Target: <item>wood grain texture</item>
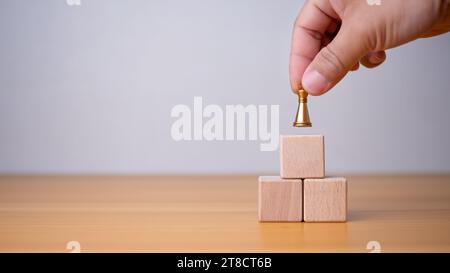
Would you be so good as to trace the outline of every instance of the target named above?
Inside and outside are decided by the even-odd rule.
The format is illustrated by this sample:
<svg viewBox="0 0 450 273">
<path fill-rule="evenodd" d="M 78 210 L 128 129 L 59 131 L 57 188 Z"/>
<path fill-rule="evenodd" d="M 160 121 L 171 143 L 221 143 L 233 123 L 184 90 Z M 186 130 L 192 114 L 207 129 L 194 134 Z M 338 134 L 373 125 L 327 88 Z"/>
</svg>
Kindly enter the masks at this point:
<svg viewBox="0 0 450 273">
<path fill-rule="evenodd" d="M 325 174 L 324 138 L 322 135 L 282 135 L 280 139 L 280 176 L 283 178 L 323 178 Z"/>
<path fill-rule="evenodd" d="M 282 179 L 278 176 L 259 176 L 258 205 L 258 209 L 259 221 L 291 222 L 299 222 L 303 220 L 303 203 L 302 198 L 303 194 L 302 181 L 301 179 L 289 179 L 291 180 Z"/>
<path fill-rule="evenodd" d="M 347 218 L 347 183 L 346 178 L 340 177 L 329 177 L 321 179 L 304 179 L 304 218 L 305 222 L 345 222 Z"/>
<path fill-rule="evenodd" d="M 450 252 L 450 175 L 417 175 L 413 176 L 348 176 L 348 218 L 346 223 L 258 223 L 257 202 L 258 176 L 0 176 L 0 252 L 68 252 L 65 245 L 70 241 L 80 241 L 82 252 L 312 252 L 328 251 L 335 252 L 368 252 L 365 245 L 374 239 L 380 243 L 383 252 L 415 252 L 428 251 Z"/>
</svg>

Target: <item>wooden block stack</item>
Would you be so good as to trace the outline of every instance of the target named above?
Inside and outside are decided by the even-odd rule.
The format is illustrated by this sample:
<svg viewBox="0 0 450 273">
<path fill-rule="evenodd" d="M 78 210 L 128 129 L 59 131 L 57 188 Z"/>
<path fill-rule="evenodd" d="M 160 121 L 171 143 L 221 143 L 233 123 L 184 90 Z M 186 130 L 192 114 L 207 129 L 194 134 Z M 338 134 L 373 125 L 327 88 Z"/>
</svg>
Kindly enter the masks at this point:
<svg viewBox="0 0 450 273">
<path fill-rule="evenodd" d="M 281 136 L 280 143 L 280 176 L 263 176 L 259 177 L 258 205 L 260 221 L 283 222 L 345 222 L 347 217 L 347 183 L 344 177 L 325 177 L 324 137 L 320 135 L 296 135 L 294 136 Z"/>
</svg>

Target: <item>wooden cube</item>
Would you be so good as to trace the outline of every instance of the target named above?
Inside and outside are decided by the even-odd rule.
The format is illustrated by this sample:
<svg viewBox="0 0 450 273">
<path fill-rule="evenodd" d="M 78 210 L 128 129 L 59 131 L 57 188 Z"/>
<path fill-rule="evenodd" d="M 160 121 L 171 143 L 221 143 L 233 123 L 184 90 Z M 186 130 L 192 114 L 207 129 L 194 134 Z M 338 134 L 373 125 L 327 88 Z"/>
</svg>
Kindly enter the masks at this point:
<svg viewBox="0 0 450 273">
<path fill-rule="evenodd" d="M 282 135 L 280 141 L 280 176 L 283 178 L 323 178 L 325 174 L 324 145 L 324 135 Z"/>
<path fill-rule="evenodd" d="M 303 217 L 303 189 L 302 185 L 303 183 L 301 179 L 288 179 L 290 180 L 283 179 L 278 176 L 259 176 L 258 204 L 259 220 L 260 221 L 285 222 L 302 221 Z"/>
<path fill-rule="evenodd" d="M 304 194 L 303 198 L 304 202 L 304 222 L 345 222 L 347 218 L 347 182 L 345 178 L 341 177 L 329 177 L 321 179 L 304 179 Z"/>
</svg>

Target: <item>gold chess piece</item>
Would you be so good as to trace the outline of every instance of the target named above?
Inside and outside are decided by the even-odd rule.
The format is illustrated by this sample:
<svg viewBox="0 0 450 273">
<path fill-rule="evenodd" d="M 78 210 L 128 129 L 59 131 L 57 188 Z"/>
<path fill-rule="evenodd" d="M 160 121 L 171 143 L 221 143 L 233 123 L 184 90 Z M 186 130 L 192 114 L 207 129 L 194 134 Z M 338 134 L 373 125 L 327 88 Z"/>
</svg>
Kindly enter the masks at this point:
<svg viewBox="0 0 450 273">
<path fill-rule="evenodd" d="M 308 94 L 306 91 L 301 88 L 300 88 L 299 92 L 298 90 L 299 103 L 297 111 L 296 118 L 293 124 L 294 127 L 311 127 L 312 125 L 310 121 L 307 104 L 307 100 Z"/>
</svg>

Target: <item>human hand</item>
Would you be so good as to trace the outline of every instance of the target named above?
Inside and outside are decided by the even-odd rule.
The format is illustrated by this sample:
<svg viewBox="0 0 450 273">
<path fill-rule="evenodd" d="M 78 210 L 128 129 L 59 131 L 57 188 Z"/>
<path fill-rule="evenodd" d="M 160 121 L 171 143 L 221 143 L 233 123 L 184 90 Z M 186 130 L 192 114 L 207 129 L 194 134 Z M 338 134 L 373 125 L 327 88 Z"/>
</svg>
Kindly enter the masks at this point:
<svg viewBox="0 0 450 273">
<path fill-rule="evenodd" d="M 295 23 L 293 33 L 290 60 L 290 79 L 292 90 L 296 93 L 301 86 L 311 95 L 320 95 L 328 91 L 334 86 L 350 71 L 357 70 L 360 63 L 370 69 L 383 63 L 386 58 L 385 49 L 396 47 L 419 38 L 435 36 L 450 31 L 450 0 L 381 0 L 381 5 L 370 5 L 364 0 L 308 0 L 303 7 Z"/>
</svg>

